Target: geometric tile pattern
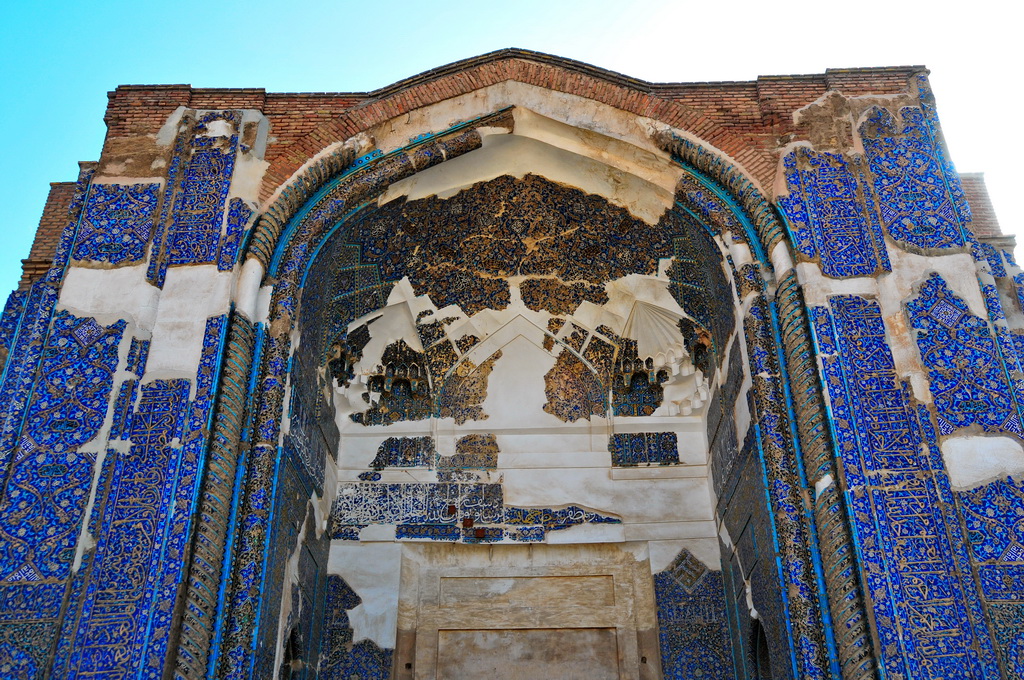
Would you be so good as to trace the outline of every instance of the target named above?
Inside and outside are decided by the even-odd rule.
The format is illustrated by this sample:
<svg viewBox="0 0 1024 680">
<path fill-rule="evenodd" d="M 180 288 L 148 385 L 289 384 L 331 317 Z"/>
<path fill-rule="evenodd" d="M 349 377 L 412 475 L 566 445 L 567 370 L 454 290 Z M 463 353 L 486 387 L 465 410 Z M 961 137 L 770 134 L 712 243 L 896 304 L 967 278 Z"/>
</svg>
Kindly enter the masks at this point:
<svg viewBox="0 0 1024 680">
<path fill-rule="evenodd" d="M 870 191 L 865 191 L 866 179 L 861 162 L 848 160 L 844 155 L 814 152 L 801 146 L 784 158 L 789 195 L 779 198 L 779 203 L 788 216 L 797 247 L 808 257 L 820 257 L 822 273 L 832 277 L 868 276 L 891 269 Z"/>
<path fill-rule="evenodd" d="M 716 678 L 731 680 L 734 676 L 730 650 L 731 645 L 724 597 L 722 572 L 709 570 L 684 548 L 666 570 L 654 575 L 654 581 L 664 678 L 675 680 L 694 678 Z"/>
<path fill-rule="evenodd" d="M 916 107 L 902 107 L 898 119 L 886 109 L 876 106 L 869 113 L 860 129 L 884 226 L 893 239 L 923 249 L 953 248 L 965 245 L 963 223 L 970 220 L 969 213 L 964 216 L 962 192 L 959 188 L 959 177 L 947 167 L 932 124 L 924 110 Z"/>
<path fill-rule="evenodd" d="M 142 261 L 153 230 L 155 214 L 159 196 L 160 184 L 92 184 L 77 235 L 72 257 L 77 260 L 89 260 L 114 264 L 136 263 Z"/>
<path fill-rule="evenodd" d="M 917 330 L 917 342 L 925 365 L 928 370 L 939 422 L 940 434 L 948 434 L 960 428 L 978 425 L 986 431 L 1005 431 L 1024 437 L 1019 416 L 994 338 L 986 321 L 973 315 L 964 301 L 952 292 L 940 275 L 933 273 L 921 288 L 917 297 L 907 303 L 907 311 L 913 328 Z"/>
<path fill-rule="evenodd" d="M 856 296 L 830 296 L 830 310 L 815 310 L 816 331 L 836 428 L 836 434 L 854 520 L 858 560 L 863 566 L 869 604 L 874 610 L 876 621 L 893 623 L 878 626 L 886 672 L 892 677 L 935 678 L 995 678 L 993 653 L 978 599 L 962 557 L 964 549 L 951 513 L 952 499 L 934 439 L 928 408 L 914 409 L 896 374 L 878 303 Z"/>
</svg>

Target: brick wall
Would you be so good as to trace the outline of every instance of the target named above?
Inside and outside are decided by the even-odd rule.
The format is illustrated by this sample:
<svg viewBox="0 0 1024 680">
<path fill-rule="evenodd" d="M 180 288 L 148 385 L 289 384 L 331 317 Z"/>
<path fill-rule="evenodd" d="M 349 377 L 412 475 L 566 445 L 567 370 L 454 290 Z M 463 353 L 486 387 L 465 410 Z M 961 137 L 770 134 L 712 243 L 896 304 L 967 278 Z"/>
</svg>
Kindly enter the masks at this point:
<svg viewBox="0 0 1024 680">
<path fill-rule="evenodd" d="M 51 265 L 61 236 L 68 223 L 68 210 L 74 195 L 76 182 L 57 182 L 52 183 L 38 228 L 28 258 L 22 261 L 23 274 L 19 284 L 19 289 L 24 290 L 45 273 Z"/>
<path fill-rule="evenodd" d="M 771 185 L 775 165 L 773 155 L 778 135 L 793 132 L 792 114 L 832 88 L 851 96 L 872 93 L 885 95 L 908 91 L 908 80 L 923 67 L 831 69 L 824 74 L 763 77 L 747 82 L 671 83 L 654 84 L 566 59 L 511 48 L 434 69 L 368 93 L 268 93 L 260 88 L 236 89 L 192 88 L 186 85 L 150 86 L 122 86 L 109 94 L 108 137 L 156 133 L 177 106 L 208 109 L 249 108 L 263 112 L 271 122 L 267 158 L 272 167 L 264 197 L 312 155 L 329 144 L 412 109 L 511 79 L 599 100 L 637 114 L 659 118 L 670 124 L 691 124 L 690 131 L 700 135 L 714 128 L 729 132 L 729 140 L 710 140 L 739 161 L 743 154 L 758 167 L 747 167 L 766 187 Z"/>
<path fill-rule="evenodd" d="M 983 173 L 962 173 L 960 177 L 967 200 L 971 208 L 972 217 L 971 230 L 980 238 L 1001 236 L 1002 232 L 989 196 Z"/>
<path fill-rule="evenodd" d="M 260 196 L 266 199 L 306 161 L 327 146 L 411 110 L 511 79 L 599 101 L 637 115 L 654 118 L 703 138 L 742 165 L 764 188 L 773 186 L 779 137 L 793 131 L 792 114 L 833 88 L 848 95 L 900 93 L 908 91 L 910 77 L 923 71 L 922 67 L 831 69 L 824 74 L 762 77 L 748 82 L 676 83 L 654 84 L 571 60 L 509 48 L 431 70 L 368 93 L 267 93 L 263 88 L 194 88 L 188 85 L 124 85 L 110 93 L 105 120 L 108 126 L 107 141 L 156 134 L 178 106 L 200 109 L 246 108 L 261 111 L 271 123 L 266 159 L 269 163 Z M 27 262 L 38 268 L 53 255 L 38 255 L 36 247 Z M 68 190 L 55 188 L 44 212 L 44 222 L 54 202 Z M 41 224 L 40 248 L 53 237 Z"/>
</svg>

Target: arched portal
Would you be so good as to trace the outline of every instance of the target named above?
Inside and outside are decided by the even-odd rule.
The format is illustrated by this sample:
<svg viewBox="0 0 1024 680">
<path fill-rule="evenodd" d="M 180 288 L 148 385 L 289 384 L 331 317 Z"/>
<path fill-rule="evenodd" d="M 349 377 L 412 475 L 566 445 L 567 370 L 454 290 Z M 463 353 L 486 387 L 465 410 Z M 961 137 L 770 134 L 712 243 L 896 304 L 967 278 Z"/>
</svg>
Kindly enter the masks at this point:
<svg viewBox="0 0 1024 680">
<path fill-rule="evenodd" d="M 806 393 L 794 397 L 788 383 L 804 329 L 802 317 L 777 313 L 794 291 L 774 281 L 768 253 L 785 258 L 780 225 L 751 184 L 709 151 L 664 129 L 641 147 L 515 107 L 424 135 L 387 154 L 372 153 L 353 164 L 351 146 L 327 152 L 278 199 L 248 245 L 269 306 L 264 336 L 236 332 L 238 354 L 257 346 L 256 402 L 243 503 L 243 531 L 238 533 L 222 669 L 256 639 L 259 667 L 270 673 L 287 654 L 289 662 L 394 678 L 478 674 L 499 647 L 514 671 L 533 672 L 533 662 L 575 664 L 601 650 L 614 677 L 659 677 L 695 667 L 724 674 L 744 648 L 749 616 L 761 616 L 780 677 L 795 673 L 798 657 L 826 668 L 832 640 L 825 626 L 811 522 L 799 509 L 800 439 L 824 437 Z M 739 491 L 742 502 L 731 512 L 716 501 Z"/>
</svg>

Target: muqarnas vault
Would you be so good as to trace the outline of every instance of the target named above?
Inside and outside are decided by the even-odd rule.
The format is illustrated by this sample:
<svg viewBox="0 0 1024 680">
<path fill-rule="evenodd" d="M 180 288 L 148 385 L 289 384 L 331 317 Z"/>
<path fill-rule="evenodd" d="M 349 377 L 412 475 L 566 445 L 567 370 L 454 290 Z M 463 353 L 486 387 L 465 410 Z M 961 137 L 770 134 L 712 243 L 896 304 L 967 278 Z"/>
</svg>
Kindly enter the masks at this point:
<svg viewBox="0 0 1024 680">
<path fill-rule="evenodd" d="M 4 369 L 0 391 L 0 678 L 424 679 L 428 678 L 1009 679 L 1024 675 L 1024 272 L 1013 259 L 1013 240 L 1000 234 L 979 175 L 957 175 L 944 143 L 925 69 L 916 67 L 853 69 L 736 83 L 652 84 L 557 57 L 505 49 L 438 69 L 370 93 L 288 94 L 181 86 L 124 86 L 110 94 L 107 138 L 98 163 L 83 163 L 77 182 L 54 184 L 20 288 L 9 297 L 0 325 Z"/>
</svg>

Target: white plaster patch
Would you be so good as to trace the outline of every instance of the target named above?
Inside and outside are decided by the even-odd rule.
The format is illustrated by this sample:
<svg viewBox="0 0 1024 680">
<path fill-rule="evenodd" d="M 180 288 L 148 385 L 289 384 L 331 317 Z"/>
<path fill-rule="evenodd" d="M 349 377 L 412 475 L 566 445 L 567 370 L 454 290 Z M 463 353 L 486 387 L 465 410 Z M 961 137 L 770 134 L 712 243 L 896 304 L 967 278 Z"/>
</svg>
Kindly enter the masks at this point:
<svg viewBox="0 0 1024 680">
<path fill-rule="evenodd" d="M 254 202 L 258 202 L 260 189 L 264 175 L 270 163 L 251 154 L 239 154 L 235 164 L 235 169 L 229 191 L 229 197 L 237 197 Z"/>
<path fill-rule="evenodd" d="M 237 310 L 251 320 L 257 319 L 257 301 L 260 291 L 260 284 L 264 275 L 264 269 L 262 264 L 256 257 L 249 257 L 244 263 L 235 283 L 233 297 Z"/>
<path fill-rule="evenodd" d="M 229 121 L 221 119 L 217 119 L 212 121 L 207 122 L 205 126 L 206 131 L 198 136 L 206 137 L 228 137 L 234 134 L 235 130 L 233 126 Z"/>
<path fill-rule="evenodd" d="M 652 574 L 666 570 L 671 563 L 684 547 L 683 541 L 673 541 L 651 541 L 647 543 L 649 553 L 650 565 Z"/>
<path fill-rule="evenodd" d="M 904 302 L 915 297 L 920 286 L 933 271 L 940 274 L 952 291 L 967 303 L 972 314 L 987 319 L 987 310 L 977 281 L 975 263 L 968 253 L 936 256 L 924 256 L 908 253 L 889 244 L 889 254 L 893 271 L 878 278 L 879 302 L 896 371 L 900 375 L 909 379 L 916 399 L 929 404 L 931 399 L 926 372 L 921 362 L 914 331 L 910 326 Z"/>
<path fill-rule="evenodd" d="M 558 183 L 604 197 L 613 204 L 628 209 L 636 218 L 655 225 L 674 200 L 671 188 L 660 187 L 645 179 L 621 170 L 613 165 L 614 159 L 605 158 L 600 161 L 518 134 L 508 135 L 489 135 L 483 138 L 482 148 L 428 169 L 391 185 L 378 201 L 382 204 L 402 196 L 415 200 L 434 195 L 447 198 L 479 182 L 488 181 L 503 175 L 522 177 L 527 174 L 539 175 Z"/>
<path fill-rule="evenodd" d="M 622 524 L 598 524 L 586 523 L 568 527 L 568 528 L 555 531 L 551 531 L 546 534 L 545 542 L 552 545 L 563 544 L 623 543 L 624 539 L 624 530 Z"/>
<path fill-rule="evenodd" d="M 668 159 L 668 155 L 657 146 L 651 138 L 656 131 L 666 129 L 665 125 L 590 99 L 510 80 L 447 99 L 432 105 L 410 111 L 377 126 L 367 131 L 385 153 L 406 145 L 411 137 L 426 132 L 440 132 L 457 123 L 478 118 L 511 106 L 517 107 L 515 114 L 518 122 L 520 117 L 519 107 L 553 120 L 619 140 L 625 140 L 657 156 Z"/>
<path fill-rule="evenodd" d="M 693 538 L 675 541 L 652 541 L 648 542 L 650 557 L 650 563 L 652 575 L 666 570 L 682 550 L 686 549 L 705 566 L 712 571 L 721 571 L 721 564 L 720 545 L 717 537 L 708 537 L 706 538 Z"/>
<path fill-rule="evenodd" d="M 525 335 L 516 332 L 503 344 L 496 344 L 503 354 L 495 363 L 488 381 L 487 395 L 482 408 L 488 416 L 485 426 L 492 431 L 508 430 L 513 432 L 527 428 L 561 427 L 562 421 L 542 409 L 546 403 L 544 375 L 551 369 L 555 362 L 553 357 Z"/>
<path fill-rule="evenodd" d="M 79 316 L 89 316 L 106 325 L 120 319 L 126 319 L 143 331 L 150 331 L 153 327 L 161 291 L 146 281 L 146 264 L 108 269 L 96 269 L 73 266 L 69 268 L 60 292 L 59 304 Z"/>
<path fill-rule="evenodd" d="M 789 270 L 793 268 L 793 261 L 786 240 L 781 240 L 771 251 L 770 256 L 775 272 L 777 278 L 781 279 Z"/>
<path fill-rule="evenodd" d="M 173 267 L 168 269 L 163 290 L 160 296 L 147 366 L 147 378 L 184 375 L 194 378 L 200 359 L 206 322 L 209 317 L 227 313 L 229 306 L 232 274 L 228 272 L 218 272 L 216 264 L 199 266 Z"/>
<path fill-rule="evenodd" d="M 796 265 L 797 276 L 806 302 L 810 306 L 828 306 L 827 297 L 834 295 L 858 295 L 868 297 L 876 297 L 878 293 L 878 284 L 874 278 L 860 277 L 841 279 L 835 279 L 824 277 L 817 263 L 801 262 Z"/>
<path fill-rule="evenodd" d="M 1008 476 L 1019 476 L 1024 474 L 1024 450 L 1019 443 L 1009 437 L 997 436 L 962 436 L 949 438 L 941 444 L 941 450 L 951 484 L 955 490 L 968 490 Z"/>
<path fill-rule="evenodd" d="M 682 477 L 658 479 L 656 484 L 648 479 L 611 479 L 607 468 L 576 468 L 563 470 L 559 475 L 552 474 L 550 469 L 510 469 L 504 471 L 505 504 L 526 507 L 561 507 L 575 503 L 605 514 L 614 514 L 627 523 L 649 523 L 665 522 L 667 507 L 672 509 L 671 518 L 675 520 L 712 520 L 714 516 L 711 495 L 707 478 Z"/>
<path fill-rule="evenodd" d="M 178 126 L 184 114 L 186 107 L 180 105 L 168 118 L 156 135 L 156 144 L 164 146 L 168 146 L 172 144 L 178 132 Z"/>
<path fill-rule="evenodd" d="M 164 177 L 148 177 L 144 178 L 136 177 L 132 177 L 110 176 L 105 175 L 101 176 L 94 176 L 90 184 L 107 184 L 128 185 L 151 184 L 159 184 L 163 187 Z"/>
<path fill-rule="evenodd" d="M 273 287 L 269 285 L 260 288 L 256 300 L 254 316 L 253 321 L 266 324 L 269 320 L 270 303 L 273 295 Z"/>
<path fill-rule="evenodd" d="M 354 632 L 353 642 L 369 639 L 382 648 L 395 648 L 398 611 L 398 599 L 402 548 L 401 544 L 380 542 L 361 544 L 346 542 L 332 542 L 327 567 L 328 573 L 341 576 L 360 598 L 361 604 L 348 612 L 349 620 Z"/>
<path fill-rule="evenodd" d="M 827 474 L 815 482 L 814 486 L 815 490 L 815 501 L 819 498 L 824 491 L 834 483 L 834 480 L 831 474 Z"/>
</svg>

